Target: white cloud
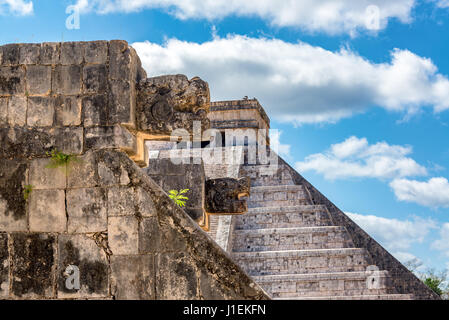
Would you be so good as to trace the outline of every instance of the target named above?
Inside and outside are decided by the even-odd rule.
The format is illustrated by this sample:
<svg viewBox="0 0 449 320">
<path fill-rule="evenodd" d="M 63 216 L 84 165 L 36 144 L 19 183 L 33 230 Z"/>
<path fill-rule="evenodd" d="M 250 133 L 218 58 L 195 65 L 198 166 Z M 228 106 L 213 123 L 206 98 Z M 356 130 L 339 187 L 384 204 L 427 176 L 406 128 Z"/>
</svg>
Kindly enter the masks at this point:
<svg viewBox="0 0 449 320">
<path fill-rule="evenodd" d="M 423 243 L 430 231 L 438 228 L 437 223 L 429 218 L 425 219 L 418 217 L 413 217 L 407 220 L 390 219 L 371 215 L 364 215 L 346 212 L 347 215 L 365 231 L 387 249 L 396 252 L 396 256 L 402 261 L 404 262 L 413 258 L 413 256 L 404 252 L 404 250 L 408 250 L 414 243 Z"/>
<path fill-rule="evenodd" d="M 160 8 L 180 19 L 200 19 L 217 20 L 228 16 L 251 17 L 259 17 L 275 26 L 286 27 L 298 27 L 308 31 L 320 31 L 332 34 L 343 33 L 353 33 L 359 30 L 372 28 L 370 23 L 372 17 L 377 18 L 379 28 L 385 28 L 391 19 L 397 19 L 403 23 L 409 23 L 411 19 L 411 11 L 415 4 L 415 0 L 347 0 L 343 1 L 337 0 L 303 0 L 299 1 L 291 0 L 188 0 L 89 0 L 89 10 L 95 11 L 101 14 L 105 14 L 113 12 L 134 12 L 144 9 Z M 371 9 L 366 8 L 376 8 L 374 17 Z"/>
<path fill-rule="evenodd" d="M 297 124 L 323 122 L 334 122 L 340 119 L 366 110 L 371 107 L 379 106 L 391 111 L 405 112 L 411 114 L 426 106 L 433 106 L 435 112 L 440 112 L 449 108 L 449 80 L 438 72 L 437 67 L 428 59 L 420 57 L 407 50 L 394 50 L 391 54 L 391 62 L 377 64 L 369 61 L 348 49 L 342 49 L 336 52 L 330 51 L 304 43 L 290 43 L 276 39 L 254 38 L 235 35 L 224 38 L 216 37 L 212 40 L 201 44 L 170 39 L 162 45 L 147 42 L 133 43 L 149 76 L 173 73 L 182 73 L 191 77 L 199 76 L 210 83 L 212 98 L 216 100 L 240 98 L 246 96 L 257 97 L 269 114 L 278 120 Z"/>
<path fill-rule="evenodd" d="M 0 0 L 0 14 L 26 15 L 29 15 L 33 13 L 33 2 L 31 1 L 17 0 Z"/>
<path fill-rule="evenodd" d="M 445 223 L 440 230 L 440 239 L 433 242 L 432 244 L 432 248 L 438 250 L 442 251 L 445 255 L 445 256 L 449 257 L 449 223 Z"/>
<path fill-rule="evenodd" d="M 416 269 L 410 271 L 424 271 L 426 267 L 425 266 L 422 260 L 418 258 L 414 255 L 408 252 L 398 251 L 394 251 L 396 252 L 390 252 L 393 256 L 401 262 L 401 263 L 406 264 L 407 267 L 410 268 L 410 266 L 407 266 L 408 263 L 409 264 L 414 261 L 416 265 Z"/>
<path fill-rule="evenodd" d="M 301 172 L 312 170 L 323 175 L 327 179 L 333 180 L 339 178 L 361 177 L 385 179 L 390 178 L 423 175 L 427 175 L 427 170 L 412 159 L 406 156 L 412 153 L 412 148 L 408 146 L 389 145 L 385 142 L 380 142 L 370 145 L 366 138 L 358 138 L 353 136 L 340 143 L 332 145 L 329 150 L 323 153 L 314 154 L 306 157 L 304 161 L 295 163 L 295 168 Z"/>
<path fill-rule="evenodd" d="M 391 182 L 390 184 L 398 200 L 418 203 L 419 204 L 430 207 L 449 207 L 449 182 L 446 178 L 440 177 L 432 178 L 426 182 L 406 179 L 397 179 Z"/>
<path fill-rule="evenodd" d="M 270 145 L 272 149 L 277 151 L 277 152 L 280 156 L 289 157 L 291 156 L 290 149 L 291 151 L 291 145 L 287 144 L 282 144 L 280 140 L 281 136 L 283 132 L 281 130 L 271 129 L 270 132 Z"/>
<path fill-rule="evenodd" d="M 437 6 L 441 8 L 449 8 L 449 0 L 436 0 Z"/>
</svg>

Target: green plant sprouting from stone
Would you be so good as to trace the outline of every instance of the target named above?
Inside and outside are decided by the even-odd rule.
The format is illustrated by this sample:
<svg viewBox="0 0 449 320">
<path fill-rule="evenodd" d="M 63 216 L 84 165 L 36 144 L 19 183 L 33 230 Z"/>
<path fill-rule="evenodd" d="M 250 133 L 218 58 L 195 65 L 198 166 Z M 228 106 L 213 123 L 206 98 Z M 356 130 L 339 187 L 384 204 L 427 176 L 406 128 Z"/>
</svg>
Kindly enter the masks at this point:
<svg viewBox="0 0 449 320">
<path fill-rule="evenodd" d="M 23 196 L 25 201 L 27 201 L 28 200 L 33 188 L 31 185 L 25 185 L 23 191 Z"/>
<path fill-rule="evenodd" d="M 189 198 L 184 195 L 191 189 L 183 189 L 181 190 L 170 190 L 169 193 L 169 197 L 173 200 L 174 200 L 177 205 L 182 208 L 183 207 L 185 207 L 186 203 L 185 199 L 186 201 Z"/>
<path fill-rule="evenodd" d="M 51 162 L 45 167 L 50 168 L 55 168 L 62 167 L 68 164 L 74 159 L 72 155 L 65 154 L 61 152 L 54 148 L 51 152 L 47 152 L 46 154 L 51 157 Z"/>
</svg>

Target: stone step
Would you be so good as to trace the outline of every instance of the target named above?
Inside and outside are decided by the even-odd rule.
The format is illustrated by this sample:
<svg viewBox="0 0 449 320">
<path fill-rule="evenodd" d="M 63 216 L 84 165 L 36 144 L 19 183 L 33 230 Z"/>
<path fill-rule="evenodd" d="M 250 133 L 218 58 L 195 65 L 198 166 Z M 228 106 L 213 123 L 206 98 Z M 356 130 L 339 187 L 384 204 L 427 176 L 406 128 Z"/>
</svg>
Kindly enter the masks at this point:
<svg viewBox="0 0 449 320">
<path fill-rule="evenodd" d="M 277 228 L 304 227 L 319 226 L 327 226 L 331 225 L 329 215 L 325 207 L 320 205 L 301 205 L 300 206 L 268 207 L 249 208 L 247 213 L 243 215 L 234 217 L 236 221 L 235 228 L 238 230 Z"/>
<path fill-rule="evenodd" d="M 374 295 L 391 294 L 396 292 L 391 288 L 389 274 L 387 271 L 377 271 L 375 277 L 375 282 L 371 282 L 374 277 L 371 272 L 346 272 L 328 273 L 306 274 L 279 275 L 259 276 L 253 277 L 257 283 L 263 287 L 272 298 L 292 298 L 309 297 L 332 296 L 345 296 Z"/>
<path fill-rule="evenodd" d="M 292 274 L 315 273 L 340 272 L 365 271 L 368 265 L 366 251 L 365 249 L 351 248 L 344 248 L 340 249 L 299 250 L 277 251 L 249 252 L 236 252 L 232 253 L 233 259 L 250 275 L 254 276 L 269 275 Z"/>
<path fill-rule="evenodd" d="M 317 249 L 331 249 L 352 247 L 353 245 L 348 233 L 344 227 L 336 226 L 325 226 L 323 227 L 282 228 L 274 229 L 238 230 L 234 231 L 233 244 L 233 251 L 238 252 L 244 252 L 292 250 Z"/>
<path fill-rule="evenodd" d="M 259 201 L 261 200 L 252 201 L 251 199 L 247 201 L 248 207 L 249 208 L 254 208 L 270 206 L 271 207 L 279 207 L 290 206 L 309 205 L 310 203 L 311 202 L 307 199 L 297 200 L 277 200 Z"/>
<path fill-rule="evenodd" d="M 275 298 L 275 300 L 414 300 L 414 296 L 410 294 L 381 294 L 379 295 L 367 295 L 345 296 L 324 296 L 312 297 L 310 296 L 306 297 L 294 298 Z"/>
<path fill-rule="evenodd" d="M 311 203 L 310 199 L 303 186 L 301 185 L 281 185 L 279 186 L 272 186 L 252 187 L 250 193 L 250 197 L 247 203 L 250 208 L 255 207 L 262 207 L 285 206 L 306 205 Z"/>
<path fill-rule="evenodd" d="M 261 177 L 254 179 L 253 177 L 251 180 L 251 187 L 268 186 L 291 185 L 292 186 L 296 184 L 291 179 L 287 179 L 279 178 L 275 176 L 263 176 L 265 177 Z"/>
<path fill-rule="evenodd" d="M 252 164 L 246 164 L 242 166 L 241 165 L 240 171 L 245 173 L 252 178 L 257 176 L 275 174 L 281 173 L 287 171 L 287 167 L 283 164 L 272 165 Z"/>
<path fill-rule="evenodd" d="M 296 185 L 293 181 L 292 177 L 285 165 L 270 166 L 264 165 L 246 165 L 242 166 L 240 172 L 241 176 L 246 176 L 251 178 L 251 186 L 268 186 L 291 185 Z"/>
<path fill-rule="evenodd" d="M 296 192 L 305 193 L 305 189 L 303 185 L 277 185 L 275 186 L 256 186 L 252 188 L 251 189 L 251 193 L 258 193 L 277 192 Z"/>
</svg>

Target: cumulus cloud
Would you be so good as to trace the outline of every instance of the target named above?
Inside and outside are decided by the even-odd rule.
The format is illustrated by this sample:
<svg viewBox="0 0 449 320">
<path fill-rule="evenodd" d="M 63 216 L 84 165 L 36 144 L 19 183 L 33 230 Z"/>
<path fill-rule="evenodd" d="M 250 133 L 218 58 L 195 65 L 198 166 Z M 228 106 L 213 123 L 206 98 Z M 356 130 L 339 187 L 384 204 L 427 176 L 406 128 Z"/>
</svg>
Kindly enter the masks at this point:
<svg viewBox="0 0 449 320">
<path fill-rule="evenodd" d="M 26 15 L 29 15 L 33 13 L 33 2 L 31 1 L 17 0 L 0 0 L 0 14 Z"/>
<path fill-rule="evenodd" d="M 375 144 L 369 144 L 367 138 L 360 138 L 353 136 L 340 143 L 332 145 L 327 151 L 306 157 L 304 161 L 295 163 L 296 169 L 301 172 L 312 170 L 323 175 L 327 179 L 331 180 L 342 178 L 360 177 L 386 179 L 400 177 L 423 175 L 427 174 L 426 168 L 420 165 L 414 160 L 406 156 L 412 153 L 412 148 L 408 146 L 390 145 L 385 142 L 379 142 Z"/>
<path fill-rule="evenodd" d="M 281 156 L 286 157 L 290 157 L 291 155 L 290 151 L 291 149 L 291 145 L 287 144 L 282 144 L 280 140 L 281 136 L 283 132 L 280 130 L 279 130 L 274 129 L 270 130 L 270 144 L 273 149 L 273 150 L 277 150 L 277 153 Z"/>
<path fill-rule="evenodd" d="M 432 248 L 438 250 L 442 251 L 445 255 L 445 256 L 449 257 L 449 223 L 445 223 L 440 230 L 440 239 L 433 242 L 432 244 Z"/>
<path fill-rule="evenodd" d="M 244 96 L 257 97 L 270 115 L 278 120 L 298 124 L 306 123 L 331 122 L 362 112 L 371 107 L 379 106 L 391 111 L 405 112 L 410 114 L 431 105 L 436 113 L 449 109 L 449 81 L 446 76 L 439 74 L 437 68 L 430 59 L 420 57 L 407 50 L 395 50 L 391 52 L 391 61 L 384 63 L 372 63 L 349 49 L 341 49 L 335 52 L 301 42 L 291 43 L 276 39 L 254 38 L 235 35 L 224 38 L 214 37 L 213 40 L 199 44 L 172 39 L 167 40 L 163 45 L 147 42 L 134 43 L 133 47 L 137 50 L 149 75 L 153 76 L 170 73 L 182 73 L 191 76 L 199 76 L 209 82 L 213 100 L 222 100 L 240 98 Z"/>
<path fill-rule="evenodd" d="M 414 255 L 408 252 L 397 251 L 399 252 L 394 252 L 392 253 L 396 259 L 398 259 L 401 263 L 405 264 L 406 263 L 415 262 L 415 260 L 417 265 L 418 263 L 418 268 L 416 269 L 421 269 L 423 268 L 422 263 L 423 263 L 422 260 L 418 258 Z"/>
<path fill-rule="evenodd" d="M 151 9 L 155 8 L 162 9 L 180 19 L 202 19 L 215 20 L 235 15 L 241 17 L 259 17 L 275 26 L 286 27 L 298 27 L 308 31 L 319 31 L 332 34 L 345 33 L 353 33 L 358 30 L 373 29 L 372 20 L 377 29 L 385 28 L 392 18 L 408 24 L 411 20 L 411 11 L 415 4 L 415 0 L 347 0 L 343 1 L 337 0 L 303 0 L 299 1 L 283 0 L 264 0 L 252 1 L 230 0 L 89 0 L 88 9 L 103 14 L 114 12 L 134 12 L 144 9 Z M 80 2 L 88 0 L 77 0 Z"/>
<path fill-rule="evenodd" d="M 437 6 L 441 8 L 449 8 L 449 0 L 436 0 Z"/>
<path fill-rule="evenodd" d="M 392 219 L 371 215 L 364 215 L 346 212 L 346 214 L 363 229 L 387 249 L 397 253 L 398 258 L 404 262 L 413 258 L 413 256 L 405 253 L 404 250 L 408 250 L 414 244 L 419 243 L 423 243 L 430 231 L 439 227 L 436 222 L 429 218 L 425 219 L 418 217 L 412 217 L 406 220 Z"/>
<path fill-rule="evenodd" d="M 436 177 L 426 181 L 420 181 L 405 179 L 396 179 L 389 184 L 394 191 L 394 192 L 398 200 L 418 203 L 422 205 L 435 208 L 440 207 L 449 207 L 449 182 L 446 178 L 440 177 Z"/>
</svg>

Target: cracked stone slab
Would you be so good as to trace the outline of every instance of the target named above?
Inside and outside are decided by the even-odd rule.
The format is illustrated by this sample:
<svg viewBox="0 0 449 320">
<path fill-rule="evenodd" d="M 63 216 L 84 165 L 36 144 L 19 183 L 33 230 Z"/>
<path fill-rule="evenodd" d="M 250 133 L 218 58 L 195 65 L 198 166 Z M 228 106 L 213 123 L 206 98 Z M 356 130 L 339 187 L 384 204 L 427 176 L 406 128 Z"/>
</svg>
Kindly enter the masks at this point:
<svg viewBox="0 0 449 320">
<path fill-rule="evenodd" d="M 68 224 L 68 233 L 79 233 L 100 232 L 107 229 L 107 213 L 106 190 L 101 188 L 83 188 L 81 189 L 72 189 L 67 191 L 67 202 Z"/>
</svg>

